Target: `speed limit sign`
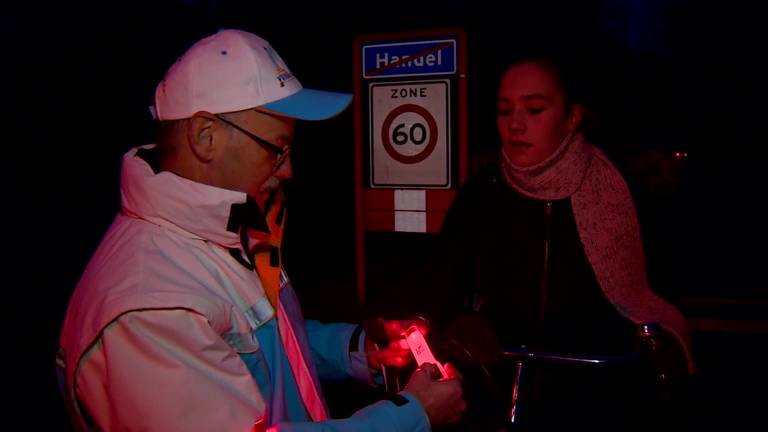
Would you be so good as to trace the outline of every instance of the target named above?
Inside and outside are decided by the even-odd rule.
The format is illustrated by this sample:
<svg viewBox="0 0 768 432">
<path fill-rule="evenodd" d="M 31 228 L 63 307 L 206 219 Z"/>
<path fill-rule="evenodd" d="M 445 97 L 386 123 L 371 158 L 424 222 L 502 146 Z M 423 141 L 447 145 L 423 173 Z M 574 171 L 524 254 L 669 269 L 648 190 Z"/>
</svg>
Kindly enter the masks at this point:
<svg viewBox="0 0 768 432">
<path fill-rule="evenodd" d="M 450 188 L 450 168 L 449 83 L 445 80 L 370 84 L 369 91 L 371 108 L 370 113 L 370 153 L 371 187 L 419 188 Z"/>
</svg>

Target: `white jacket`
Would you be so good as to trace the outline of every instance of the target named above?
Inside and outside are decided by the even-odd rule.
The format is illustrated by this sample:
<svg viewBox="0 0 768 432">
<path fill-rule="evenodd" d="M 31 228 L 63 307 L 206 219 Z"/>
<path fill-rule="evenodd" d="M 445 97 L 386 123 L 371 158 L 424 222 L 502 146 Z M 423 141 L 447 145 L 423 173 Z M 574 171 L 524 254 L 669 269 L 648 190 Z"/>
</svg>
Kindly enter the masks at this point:
<svg viewBox="0 0 768 432">
<path fill-rule="evenodd" d="M 297 302 L 285 276 L 276 312 L 269 303 L 257 274 L 232 257 L 242 253 L 238 227 L 230 224 L 234 206 L 246 204 L 246 194 L 195 183 L 169 172 L 154 173 L 147 162 L 136 154 L 151 150 L 152 145 L 130 151 L 124 158 L 121 183 L 122 209 L 95 253 L 73 295 L 60 338 L 59 366 L 63 369 L 69 402 L 82 427 L 117 430 L 247 431 L 256 423 L 258 429 L 280 422 L 326 421 L 327 414 L 318 379 L 318 368 L 330 367 L 364 379 L 368 372 L 364 362 L 351 360 L 347 348 L 354 325 L 305 326 Z M 398 407 L 386 400 L 360 411 L 367 411 L 347 420 L 326 422 L 341 430 L 429 430 L 428 421 L 418 402 L 406 394 L 411 403 Z M 280 370 L 281 358 L 287 357 L 290 367 Z"/>
</svg>

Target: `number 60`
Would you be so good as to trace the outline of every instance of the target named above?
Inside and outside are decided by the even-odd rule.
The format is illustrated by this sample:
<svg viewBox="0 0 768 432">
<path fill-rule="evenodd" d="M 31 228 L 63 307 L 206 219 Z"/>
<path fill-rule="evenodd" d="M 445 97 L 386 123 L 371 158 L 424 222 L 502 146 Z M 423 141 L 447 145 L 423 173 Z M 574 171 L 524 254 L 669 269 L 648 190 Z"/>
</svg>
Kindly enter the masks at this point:
<svg viewBox="0 0 768 432">
<path fill-rule="evenodd" d="M 405 123 L 401 123 L 394 128 L 392 135 L 392 142 L 397 145 L 405 145 L 409 140 L 416 145 L 421 145 L 426 141 L 427 135 L 425 126 L 420 123 L 414 123 L 410 128 L 407 134 L 403 129 L 405 129 L 407 125 Z M 420 132 L 417 140 L 416 131 L 418 128 Z"/>
</svg>

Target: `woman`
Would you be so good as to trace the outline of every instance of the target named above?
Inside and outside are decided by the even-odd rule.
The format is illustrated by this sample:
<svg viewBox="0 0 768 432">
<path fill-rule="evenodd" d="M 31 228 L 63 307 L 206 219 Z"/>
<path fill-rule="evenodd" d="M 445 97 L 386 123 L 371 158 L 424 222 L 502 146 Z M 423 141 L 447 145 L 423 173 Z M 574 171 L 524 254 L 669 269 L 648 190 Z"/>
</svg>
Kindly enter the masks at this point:
<svg viewBox="0 0 768 432">
<path fill-rule="evenodd" d="M 632 352 L 637 344 L 636 331 L 638 324 L 653 322 L 661 325 L 665 367 L 684 372 L 690 367 L 685 320 L 676 308 L 655 295 L 648 286 L 642 244 L 635 209 L 624 179 L 601 151 L 587 142 L 581 128 L 585 108 L 574 98 L 558 65 L 551 60 L 532 58 L 509 65 L 501 76 L 496 101 L 496 123 L 501 142 L 501 161 L 471 178 L 462 188 L 447 215 L 443 226 L 440 270 L 432 280 L 442 290 L 438 300 L 463 305 L 487 319 L 502 346 L 581 355 L 620 355 Z M 570 424 L 615 427 L 620 421 L 635 422 L 634 416 L 645 416 L 641 389 L 650 377 L 637 378 L 628 374 L 572 369 L 556 365 L 538 369 L 528 384 L 530 406 L 520 414 L 526 423 L 539 425 Z"/>
</svg>

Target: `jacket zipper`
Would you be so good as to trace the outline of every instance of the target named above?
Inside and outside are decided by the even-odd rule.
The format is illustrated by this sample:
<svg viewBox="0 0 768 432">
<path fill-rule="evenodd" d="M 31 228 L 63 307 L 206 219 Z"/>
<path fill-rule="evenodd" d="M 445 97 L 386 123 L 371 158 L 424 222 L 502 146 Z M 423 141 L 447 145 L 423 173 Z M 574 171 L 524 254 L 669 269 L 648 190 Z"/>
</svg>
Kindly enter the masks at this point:
<svg viewBox="0 0 768 432">
<path fill-rule="evenodd" d="M 540 297 L 539 323 L 540 325 L 544 323 L 547 296 L 548 282 L 549 246 L 551 234 L 552 214 L 552 202 L 547 202 L 545 208 L 544 244 L 543 265 L 543 271 L 541 280 Z"/>
</svg>

